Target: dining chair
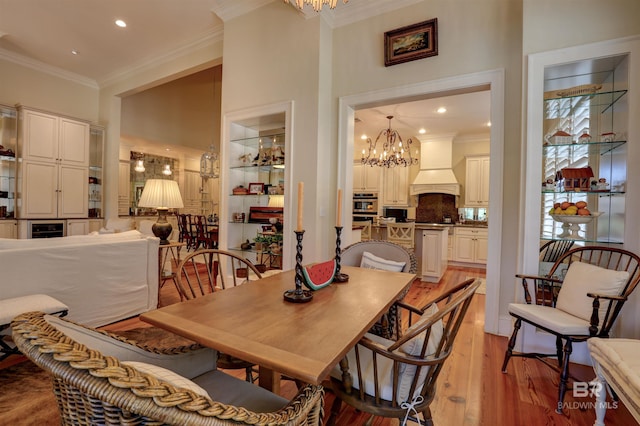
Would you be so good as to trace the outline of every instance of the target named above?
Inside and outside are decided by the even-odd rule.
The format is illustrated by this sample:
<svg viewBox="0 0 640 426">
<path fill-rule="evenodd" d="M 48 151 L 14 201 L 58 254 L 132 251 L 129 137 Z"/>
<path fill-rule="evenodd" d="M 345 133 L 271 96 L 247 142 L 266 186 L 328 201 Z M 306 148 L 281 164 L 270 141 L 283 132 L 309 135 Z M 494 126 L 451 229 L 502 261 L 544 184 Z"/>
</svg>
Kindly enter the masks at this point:
<svg viewBox="0 0 640 426">
<path fill-rule="evenodd" d="M 387 223 L 387 236 L 386 240 L 403 246 L 404 247 L 413 250 L 415 246 L 415 222 L 409 222 L 405 223 Z"/>
<path fill-rule="evenodd" d="M 188 300 L 240 285 L 248 281 L 261 279 L 262 275 L 253 263 L 246 259 L 231 252 L 214 249 L 200 249 L 185 256 L 178 266 L 176 274 L 177 284 L 182 297 Z M 245 369 L 247 381 L 253 382 L 255 379 L 254 375 L 255 365 L 220 352 L 218 358 L 218 368 L 227 369 Z"/>
<path fill-rule="evenodd" d="M 327 425 L 334 425 L 343 402 L 360 411 L 387 418 L 398 418 L 402 425 L 408 419 L 418 423 L 419 412 L 423 416 L 423 425 L 433 425 L 430 406 L 435 396 L 437 380 L 445 362 L 451 353 L 456 336 L 477 288 L 480 284 L 479 280 L 469 279 L 453 287 L 420 309 L 401 302 L 395 303 L 405 314 L 405 329 L 398 340 L 387 339 L 368 333 L 348 352 L 345 358 L 330 373 L 329 386 L 335 395 Z M 464 369 L 463 364 L 451 367 Z"/>
<path fill-rule="evenodd" d="M 187 250 L 189 250 L 194 247 L 195 239 L 192 233 L 191 228 L 191 214 L 180 214 L 176 213 L 179 231 L 178 242 L 185 242 Z"/>
<path fill-rule="evenodd" d="M 516 275 L 522 282 L 524 293 L 524 303 L 509 303 L 508 311 L 515 319 L 513 331 L 508 343 L 501 371 L 506 374 L 509 361 L 512 357 L 525 357 L 539 359 L 559 373 L 559 382 L 556 412 L 562 413 L 564 398 L 571 377 L 570 370 L 570 358 L 574 343 L 587 341 L 593 337 L 608 338 L 612 328 L 624 304 L 637 286 L 640 279 L 640 257 L 629 251 L 620 248 L 599 246 L 585 246 L 569 250 L 557 259 L 546 276 Z M 555 336 L 556 349 L 554 353 L 531 353 L 514 351 L 518 334 L 523 322 Z M 547 358 L 557 358 L 557 366 L 547 361 Z"/>
<path fill-rule="evenodd" d="M 196 239 L 194 247 L 196 250 L 201 247 L 205 249 L 212 249 L 217 243 L 217 239 L 215 242 L 212 235 L 209 231 L 206 216 L 202 215 L 194 215 L 193 218 L 195 226 L 196 232 L 195 239 Z"/>
<path fill-rule="evenodd" d="M 365 221 L 360 220 L 362 221 L 357 221 L 353 222 L 354 227 L 355 226 L 362 226 L 362 229 L 360 231 L 360 241 L 369 241 L 371 238 L 371 222 L 367 220 Z"/>
<path fill-rule="evenodd" d="M 550 240 L 545 243 L 540 247 L 539 256 L 539 261 L 544 262 L 555 263 L 559 257 L 565 253 L 572 248 L 575 242 L 574 240 Z"/>
<path fill-rule="evenodd" d="M 381 269 L 415 274 L 417 271 L 417 260 L 414 252 L 400 245 L 386 241 L 371 240 L 358 242 L 347 246 L 341 253 L 341 265 L 362 267 L 366 267 L 372 269 Z M 393 304 L 387 312 L 371 327 L 370 332 L 388 338 L 397 335 L 398 331 L 399 315 L 397 307 Z M 403 299 L 409 290 L 409 287 L 399 296 L 399 300 Z"/>
<path fill-rule="evenodd" d="M 31 312 L 17 316 L 12 323 L 14 341 L 23 353 L 34 363 L 51 374 L 54 394 L 57 400 L 62 424 L 143 425 L 176 424 L 184 425 L 322 425 L 324 394 L 322 386 L 306 385 L 289 401 L 260 387 L 235 378 L 216 369 L 214 350 L 202 349 L 205 358 L 179 354 L 156 354 L 136 346 L 127 341 L 59 319 L 53 324 L 52 318 L 41 312 Z M 175 371 L 173 366 L 195 369 L 191 374 Z"/>
</svg>

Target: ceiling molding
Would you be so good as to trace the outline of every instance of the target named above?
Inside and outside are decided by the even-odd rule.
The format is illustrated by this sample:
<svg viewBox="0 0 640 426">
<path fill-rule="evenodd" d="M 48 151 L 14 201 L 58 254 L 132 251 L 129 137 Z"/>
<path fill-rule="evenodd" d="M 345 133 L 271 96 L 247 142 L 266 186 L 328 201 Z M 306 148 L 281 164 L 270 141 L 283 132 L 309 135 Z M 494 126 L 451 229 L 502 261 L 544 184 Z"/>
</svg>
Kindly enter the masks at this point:
<svg viewBox="0 0 640 426">
<path fill-rule="evenodd" d="M 157 67 L 162 64 L 171 62 L 181 57 L 186 55 L 192 51 L 196 51 L 208 46 L 211 46 L 223 40 L 223 29 L 221 26 L 213 33 L 187 44 L 168 52 L 161 56 L 157 56 L 134 64 L 103 78 L 99 80 L 100 87 L 106 87 L 117 83 L 121 81 L 125 81 L 134 75 Z"/>
<path fill-rule="evenodd" d="M 61 69 L 35 59 L 0 48 L 0 58 L 13 63 L 64 79 L 95 89 L 99 88 L 98 83 L 94 80 L 84 76 Z"/>
<path fill-rule="evenodd" d="M 224 22 L 245 14 L 250 12 L 274 1 L 275 0 L 216 0 L 214 5 L 211 10 Z"/>
<path fill-rule="evenodd" d="M 422 2 L 424 0 L 378 0 L 356 1 L 352 0 L 345 4 L 340 1 L 335 10 L 327 11 L 334 15 L 332 18 L 332 28 L 336 28 L 344 26 L 379 15 Z"/>
</svg>

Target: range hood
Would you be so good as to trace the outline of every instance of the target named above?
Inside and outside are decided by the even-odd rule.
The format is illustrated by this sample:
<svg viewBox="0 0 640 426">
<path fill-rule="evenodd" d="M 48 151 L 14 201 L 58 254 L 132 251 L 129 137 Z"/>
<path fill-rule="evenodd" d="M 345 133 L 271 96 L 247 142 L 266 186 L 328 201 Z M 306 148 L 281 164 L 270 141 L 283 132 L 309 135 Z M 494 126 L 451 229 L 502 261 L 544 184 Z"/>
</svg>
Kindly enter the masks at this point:
<svg viewBox="0 0 640 426">
<path fill-rule="evenodd" d="M 442 193 L 460 196 L 460 186 L 452 169 L 452 158 L 453 136 L 448 136 L 440 138 L 426 141 L 421 141 L 420 160 L 420 170 L 410 187 L 410 194 L 413 195 L 429 193 Z"/>
</svg>

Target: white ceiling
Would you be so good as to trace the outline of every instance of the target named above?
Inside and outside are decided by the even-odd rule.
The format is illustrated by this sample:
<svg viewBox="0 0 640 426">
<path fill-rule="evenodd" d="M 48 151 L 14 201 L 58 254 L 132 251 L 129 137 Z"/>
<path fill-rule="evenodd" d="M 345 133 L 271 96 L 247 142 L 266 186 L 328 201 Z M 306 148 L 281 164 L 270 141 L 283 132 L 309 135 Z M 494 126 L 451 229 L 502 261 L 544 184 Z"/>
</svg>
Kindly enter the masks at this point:
<svg viewBox="0 0 640 426">
<path fill-rule="evenodd" d="M 0 58 L 16 62 L 99 87 L 104 82 L 116 79 L 139 67 L 163 60 L 207 42 L 223 38 L 224 21 L 274 1 L 282 2 L 283 8 L 295 7 L 277 0 L 0 0 Z M 386 115 L 395 115 L 392 125 L 405 138 L 417 136 L 417 129 L 424 127 L 428 133 L 424 136 L 444 134 L 466 135 L 489 132 L 484 126 L 489 119 L 489 91 L 374 107 L 357 111 L 355 116 L 362 121 L 356 124 L 356 134 L 366 133 L 373 138 L 388 124 Z M 322 17 L 335 27 L 416 3 L 421 0 L 351 0 L 346 4 L 339 0 L 336 10 L 322 10 Z M 306 19 L 318 16 L 309 5 L 299 14 Z M 114 25 L 115 19 L 124 19 L 128 25 L 124 30 Z M 444 104 L 448 110 L 444 116 L 433 111 Z"/>
</svg>

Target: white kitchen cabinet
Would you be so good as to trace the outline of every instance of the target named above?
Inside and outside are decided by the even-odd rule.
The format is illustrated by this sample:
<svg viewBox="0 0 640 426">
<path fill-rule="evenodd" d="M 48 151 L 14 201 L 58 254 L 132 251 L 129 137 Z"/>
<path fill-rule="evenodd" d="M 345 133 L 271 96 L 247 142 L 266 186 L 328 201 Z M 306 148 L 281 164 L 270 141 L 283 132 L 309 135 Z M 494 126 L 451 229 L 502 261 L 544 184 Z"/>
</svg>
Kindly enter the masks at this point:
<svg viewBox="0 0 640 426">
<path fill-rule="evenodd" d="M 0 238 L 15 239 L 17 235 L 17 229 L 16 220 L 0 220 Z"/>
<path fill-rule="evenodd" d="M 66 227 L 66 236 L 83 235 L 87 235 L 90 231 L 90 221 L 87 219 L 77 219 L 73 220 L 67 220 Z"/>
<path fill-rule="evenodd" d="M 471 207 L 476 206 L 487 207 L 489 202 L 489 191 L 490 163 L 489 156 L 483 156 L 479 157 L 466 157 L 466 164 L 465 197 L 465 206 Z"/>
<path fill-rule="evenodd" d="M 381 167 L 370 166 L 355 162 L 353 172 L 353 192 L 379 192 L 380 187 Z"/>
<path fill-rule="evenodd" d="M 433 230 L 424 230 L 420 231 L 416 246 L 418 254 L 420 252 L 420 269 L 422 281 L 433 282 L 439 282 L 447 268 L 448 262 L 447 258 L 448 242 L 448 229 L 435 229 Z"/>
<path fill-rule="evenodd" d="M 130 203 L 130 194 L 131 190 L 130 183 L 130 174 L 131 172 L 130 167 L 130 163 L 127 161 L 119 161 L 118 188 L 118 216 L 128 216 L 130 212 L 129 213 Z"/>
<path fill-rule="evenodd" d="M 47 218 L 88 217 L 90 130 L 90 124 L 71 119 L 28 109 L 20 108 L 20 117 L 18 137 L 18 152 L 21 161 L 18 168 L 18 175 L 22 183 L 21 188 L 22 200 L 19 211 L 19 218 Z"/>
<path fill-rule="evenodd" d="M 104 223 L 103 219 L 89 219 L 89 233 L 99 231 L 104 225 Z"/>
<path fill-rule="evenodd" d="M 459 262 L 485 264 L 487 263 L 488 239 L 488 228 L 456 227 L 454 231 L 454 253 L 453 260 Z"/>
<path fill-rule="evenodd" d="M 409 206 L 409 167 L 395 167 L 393 168 L 385 168 L 383 171 L 383 206 Z"/>
<path fill-rule="evenodd" d="M 22 203 L 20 217 L 27 218 L 53 218 L 86 217 L 88 213 L 88 168 L 59 164 L 55 162 L 23 161 L 19 169 L 22 177 Z"/>
</svg>

